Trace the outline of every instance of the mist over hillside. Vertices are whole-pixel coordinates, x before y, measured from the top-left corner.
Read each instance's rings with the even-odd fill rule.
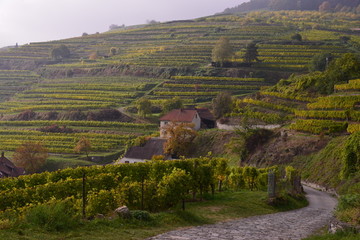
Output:
[[[251,0],[251,1],[243,3],[235,7],[226,9],[223,13],[228,13],[245,12],[257,10],[316,10],[328,12],[353,12],[360,13],[360,0],[301,0],[297,1],[289,0]]]

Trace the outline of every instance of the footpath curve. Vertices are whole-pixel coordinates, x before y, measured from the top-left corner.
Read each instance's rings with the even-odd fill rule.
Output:
[[[315,231],[327,224],[333,215],[333,211],[338,201],[326,193],[315,190],[309,187],[304,186],[309,204],[306,208],[290,211],[233,220],[210,225],[206,225],[172,231],[156,236],[147,239],[149,240],[299,240],[308,236]]]

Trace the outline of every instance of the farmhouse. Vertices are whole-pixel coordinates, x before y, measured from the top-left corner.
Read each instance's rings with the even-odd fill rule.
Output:
[[[25,174],[25,172],[23,168],[19,168],[17,167],[9,160],[4,156],[4,152],[1,153],[0,162],[0,178],[7,177],[17,177],[21,175]]]
[[[129,163],[146,162],[147,160],[151,160],[154,156],[166,155],[164,153],[164,145],[166,141],[166,139],[160,138],[151,138],[142,146],[136,146],[132,147],[127,151],[125,155],[120,161],[120,163]]]
[[[191,109],[175,109],[171,111],[162,117],[160,119],[160,137],[164,138],[166,137],[166,133],[164,129],[170,122],[179,123],[184,123],[193,124],[193,128],[194,130],[198,130],[201,128],[214,128],[216,124],[215,123],[215,119],[214,117],[207,108],[195,108]]]
[[[167,114],[160,118],[160,138],[152,138],[147,141],[143,146],[136,146],[132,147],[127,151],[125,155],[118,163],[128,163],[147,162],[145,161],[150,160],[155,156],[165,156],[165,159],[171,159],[170,156],[166,156],[164,152],[164,146],[167,140],[166,137],[166,132],[164,128],[171,122],[178,123],[186,123],[193,124],[193,129],[198,130],[201,128],[214,128],[216,124],[215,123],[215,119],[208,109],[204,108],[199,109],[195,108],[191,109],[175,109],[171,111]]]

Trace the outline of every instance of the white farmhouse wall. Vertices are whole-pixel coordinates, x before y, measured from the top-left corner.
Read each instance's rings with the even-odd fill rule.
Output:
[[[125,157],[123,158],[118,162],[121,163],[136,163],[141,162],[145,162],[147,161],[142,159],[126,158]]]
[[[199,113],[196,113],[192,121],[192,122],[194,125],[193,129],[197,131],[198,130],[201,128],[201,120],[199,115],[197,114]]]

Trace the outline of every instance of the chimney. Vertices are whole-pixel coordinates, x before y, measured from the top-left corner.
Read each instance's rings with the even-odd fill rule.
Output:
[[[4,152],[2,152],[1,155],[2,158],[4,158]]]

